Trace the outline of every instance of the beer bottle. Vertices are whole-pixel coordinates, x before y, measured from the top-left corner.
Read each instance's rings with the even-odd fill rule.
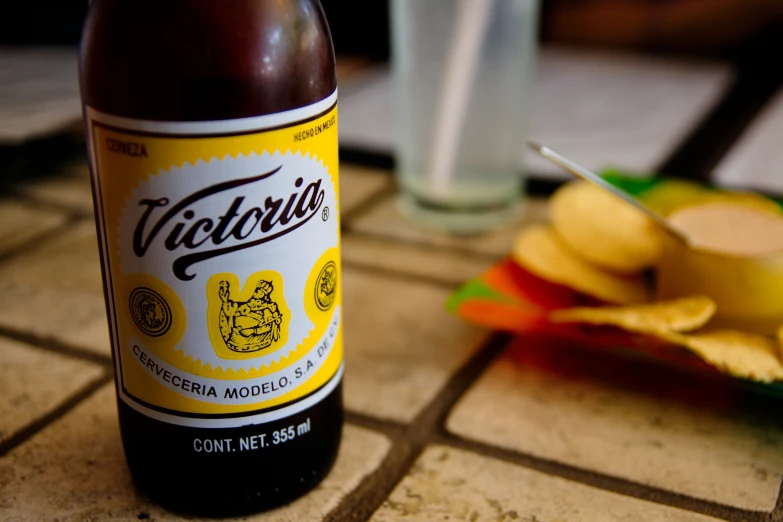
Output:
[[[85,26],[80,52],[80,79],[91,165],[95,209],[115,373],[121,435],[130,472],[137,486],[156,502],[179,512],[219,516],[252,512],[288,502],[318,485],[335,461],[342,430],[342,355],[335,52],[319,0],[93,0]]]

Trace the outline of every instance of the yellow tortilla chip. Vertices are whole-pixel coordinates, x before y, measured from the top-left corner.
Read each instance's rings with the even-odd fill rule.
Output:
[[[686,348],[717,369],[737,377],[763,382],[783,380],[783,364],[780,359],[783,348],[783,325],[778,332],[778,343],[768,337],[746,332],[730,330],[707,330],[694,333],[682,333],[702,327],[716,312],[716,304],[708,297],[689,297],[650,304],[619,307],[585,307],[551,311],[548,318],[555,323],[581,323],[616,326],[628,331],[647,334]]]
[[[512,252],[513,259],[520,265],[541,278],[570,287],[578,291],[614,304],[634,304],[644,302],[648,299],[644,280],[637,276],[622,276],[603,271],[577,256],[562,244],[551,228],[541,225],[532,225],[523,230],[517,237]]]
[[[654,265],[661,253],[662,234],[657,225],[637,209],[608,193],[585,182],[572,182],[560,188],[551,198],[550,207],[551,220],[554,231],[571,250],[598,267],[620,274],[632,274]]]
[[[674,343],[684,346],[695,353],[708,363],[734,376],[762,382],[771,382],[777,380],[783,380],[783,365],[778,357],[778,348],[772,339],[756,334],[730,330],[716,330],[687,335],[672,332],[661,337]]]
[[[716,309],[715,303],[707,297],[695,296],[648,304],[620,307],[587,307],[556,310],[549,314],[550,321],[557,323],[581,323],[616,326],[633,332],[657,334],[674,331],[681,332],[693,330],[704,326],[714,314]]]
[[[776,335],[778,346],[777,344],[777,349],[778,357],[783,360],[783,324],[777,331]]]

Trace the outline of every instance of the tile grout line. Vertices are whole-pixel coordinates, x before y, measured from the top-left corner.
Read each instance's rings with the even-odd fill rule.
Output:
[[[4,337],[37,348],[97,364],[111,368],[113,368],[113,362],[110,355],[102,355],[80,348],[75,347],[50,338],[44,338],[25,332],[8,328],[4,326],[0,326],[0,337]]]
[[[15,186],[12,186],[5,191],[5,195],[10,195],[18,198],[26,203],[34,205],[42,210],[56,211],[64,214],[73,219],[93,219],[93,211],[87,212],[69,205],[56,202],[51,200],[41,199],[22,190]],[[85,181],[89,183],[89,179]]]
[[[765,107],[780,87],[780,75],[773,77],[740,69],[732,82],[709,111],[658,166],[657,172],[703,182],[711,181],[713,171]]]
[[[548,475],[571,481],[605,491],[657,504],[732,521],[767,520],[771,512],[752,511],[713,502],[659,488],[638,483],[622,478],[603,474],[534,456],[460,437],[447,432],[445,428],[432,442],[491,458]]]
[[[362,479],[360,485],[348,493],[333,510],[324,517],[323,522],[367,521],[386,499],[396,485],[405,475],[422,449],[411,439],[408,429],[403,429],[396,433],[382,432],[390,438],[392,446],[386,456],[378,467],[371,473]]]
[[[365,428],[391,436],[396,436],[406,429],[407,424],[395,421],[372,417],[368,415],[345,409],[345,422],[361,427]]]
[[[485,253],[463,248],[458,246],[442,245],[421,240],[405,239],[389,235],[372,232],[360,231],[349,227],[343,230],[343,234],[347,237],[359,239],[372,240],[387,244],[400,245],[444,253],[451,253],[469,257],[475,260],[484,261],[498,261],[502,256],[495,254]]]
[[[40,243],[45,242],[54,237],[66,233],[74,228],[82,219],[71,215],[65,215],[65,222],[53,228],[40,233],[18,245],[4,252],[0,253],[0,265],[8,262],[14,258],[30,251],[37,247]]]
[[[715,100],[710,108],[693,126],[669,152],[666,156],[655,165],[654,173],[699,181],[706,181],[705,177],[709,175],[705,171],[704,167],[708,162],[698,154],[699,142],[704,140],[704,136],[710,134],[711,122],[719,115],[731,109],[734,94],[741,83],[739,74],[728,84],[718,99]],[[693,155],[692,150],[695,146],[697,159],[696,164],[699,168],[693,169]],[[686,158],[691,158],[689,166]]]
[[[341,214],[341,227],[342,231],[347,233],[351,231],[353,222],[360,217],[365,214],[396,193],[395,187],[387,183],[382,187],[374,191],[364,198],[351,209]]]
[[[397,427],[394,422],[376,420],[364,415],[348,414],[346,417],[372,429],[380,428],[381,432],[391,436],[393,445],[383,464],[379,467],[357,488],[346,496],[335,509],[330,512],[324,520],[328,522],[349,521],[367,521],[386,500],[398,483],[402,480],[421,453],[433,438],[456,402],[482,374],[487,367],[501,354],[512,338],[504,333],[491,333],[468,361],[454,373],[437,394],[410,424]]]
[[[372,168],[382,171],[390,179],[394,179],[395,159],[393,154],[386,152],[369,150],[365,147],[357,146],[341,146],[339,151],[340,161],[349,164]]]
[[[46,414],[40,417],[16,432],[8,439],[0,444],[0,459],[10,452],[65,415],[86,399],[88,398],[101,388],[112,381],[113,377],[111,371],[105,371],[102,375],[92,381],[79,391],[72,395],[65,401]]]
[[[421,450],[411,438],[408,429],[404,428],[398,431],[389,431],[383,430],[379,432],[388,436],[391,442],[391,447],[381,464],[367,476],[363,478],[359,486],[355,488],[346,495],[335,508],[324,517],[323,522],[365,521],[369,519],[375,511],[386,499],[398,482],[403,478]],[[375,429],[362,424],[357,424],[366,428]]]
[[[442,253],[458,254],[463,256],[467,256],[480,261],[499,261],[503,256],[495,254],[484,253],[455,246],[441,245],[417,240],[403,239],[388,235],[371,232],[359,231],[351,228],[343,229],[343,235],[359,239],[365,239],[379,241],[387,244],[407,246]]]
[[[341,147],[340,154],[341,164],[345,164],[374,169],[378,171],[378,175],[387,176],[390,180],[395,180],[395,160],[392,154],[388,152],[374,151],[355,146]],[[569,179],[567,175],[562,177],[553,175],[551,171],[535,171],[531,172],[525,168],[521,168],[520,173],[524,175],[526,185],[521,196],[547,197],[553,193],[556,189]]]
[[[406,271],[387,268],[359,262],[342,260],[343,266],[370,274],[376,275],[387,278],[401,280],[416,283],[423,283],[443,289],[454,291],[458,289],[461,285],[457,283],[438,278]]]

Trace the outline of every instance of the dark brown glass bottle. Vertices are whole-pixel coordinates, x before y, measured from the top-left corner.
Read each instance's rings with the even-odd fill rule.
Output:
[[[218,516],[247,513],[281,505],[314,488],[335,462],[343,423],[339,321],[339,242],[332,242],[308,273],[275,275],[279,261],[269,252],[285,239],[296,257],[303,237],[321,237],[321,227],[329,225],[328,234],[340,234],[336,202],[329,221],[330,191],[318,192],[329,180],[313,167],[311,179],[286,165],[292,160],[280,149],[281,166],[266,173],[279,184],[265,188],[266,179],[245,186],[258,188],[257,196],[233,182],[257,166],[227,156],[248,156],[240,142],[225,156],[204,152],[203,163],[225,162],[213,184],[184,190],[175,170],[198,166],[184,156],[145,189],[144,198],[129,189],[121,197],[129,209],[115,209],[111,202],[127,169],[145,183],[144,169],[158,158],[178,153],[167,146],[177,140],[189,146],[222,147],[221,136],[229,141],[257,131],[258,157],[268,136],[292,128],[291,144],[312,143],[336,157],[336,106],[323,104],[337,93],[334,54],[326,19],[318,0],[93,0],[80,49],[80,79],[93,167],[93,183],[115,365],[121,433],[129,468],[138,487],[155,501],[175,511]],[[294,347],[298,300],[302,298],[316,332],[322,323],[323,339],[295,365],[265,381],[260,376],[241,385],[179,370],[177,349],[189,354],[188,338],[205,345],[214,328],[215,360],[248,365],[288,339]],[[245,394],[278,397],[339,363],[339,368],[323,383],[288,402],[244,412]],[[214,270],[238,274],[213,287],[205,277],[206,265],[225,261],[227,267]],[[193,294],[205,304],[191,303],[179,289],[204,283]],[[131,250],[130,234],[111,236],[127,222],[136,227]],[[208,318],[200,331],[201,312],[191,314],[189,306],[206,306]],[[320,110],[301,120],[290,116],[292,109]],[[198,407],[177,409],[180,395]],[[166,392],[150,392],[140,384],[148,381]],[[301,284],[305,293],[283,294],[282,280],[287,292]],[[127,266],[129,256],[144,275],[140,276]],[[135,277],[161,285],[125,283]],[[284,208],[288,194],[274,195],[285,184],[291,202]],[[166,337],[177,334],[179,344],[166,345]],[[233,130],[220,130],[219,122],[229,122]],[[258,117],[258,130],[246,122]],[[252,289],[238,293],[247,280]],[[162,226],[157,237],[153,222]],[[301,256],[318,256],[302,249]],[[250,281],[248,273],[262,274]]]

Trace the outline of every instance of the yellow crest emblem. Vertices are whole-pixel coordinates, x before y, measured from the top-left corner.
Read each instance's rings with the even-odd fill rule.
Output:
[[[234,274],[214,274],[207,283],[208,316],[209,334],[218,356],[225,359],[246,359],[266,354],[287,343],[290,314],[284,298],[282,277],[275,271],[260,271],[249,277],[243,288]]]

